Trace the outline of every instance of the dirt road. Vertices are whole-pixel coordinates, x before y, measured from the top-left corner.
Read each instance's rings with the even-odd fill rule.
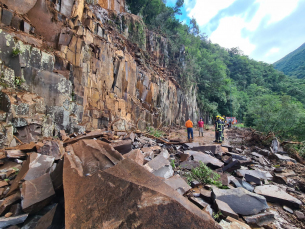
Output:
[[[194,142],[197,142],[201,144],[199,145],[213,145],[217,144],[213,142],[215,139],[215,130],[213,126],[209,126],[209,130],[204,130],[203,138],[201,135],[199,138],[199,131],[197,127],[194,128]],[[170,132],[169,139],[179,139],[184,142],[187,142],[188,140],[187,136],[187,132],[186,128],[185,128],[178,130],[174,130]],[[228,144],[227,138],[227,134],[228,129],[225,129],[224,135],[225,139],[223,143],[221,144]]]

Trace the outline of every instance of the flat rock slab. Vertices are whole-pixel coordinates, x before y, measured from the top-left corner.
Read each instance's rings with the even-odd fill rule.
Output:
[[[11,205],[12,205],[21,199],[21,195],[19,191],[15,193],[10,196],[7,197],[3,200],[2,201],[0,205],[0,215],[5,214],[3,213],[7,212]]]
[[[182,144],[190,148],[197,147],[199,147],[200,146],[198,142],[194,142],[192,143],[186,143]]]
[[[233,171],[241,168],[241,164],[239,160],[236,160],[231,162],[227,165],[222,168],[223,172],[233,172]]]
[[[264,212],[266,213],[263,213],[251,216],[245,216],[243,217],[247,224],[254,226],[258,226],[260,227],[264,225],[267,225],[275,221],[275,217],[273,213],[269,212]]]
[[[23,198],[21,202],[22,204],[23,211],[27,212],[28,213],[32,213],[36,212],[40,210],[48,204],[51,200],[55,193],[53,186],[52,181],[49,174],[46,174],[42,176],[33,180],[27,181],[24,182],[21,191],[22,198]]]
[[[237,170],[237,175],[245,177],[245,174],[248,174],[261,179],[265,180],[269,180],[273,178],[273,177],[269,172],[257,170],[245,170],[239,169],[241,170]]]
[[[169,160],[163,157],[163,155],[158,155],[158,156],[154,158],[154,159],[150,161],[146,164],[145,164],[144,168],[145,168],[149,171],[151,172],[156,171],[164,167],[165,166],[170,165],[170,164]]]
[[[110,144],[113,148],[123,155],[129,153],[132,149],[132,140],[123,140],[113,143]]]
[[[186,183],[186,182],[183,178],[179,177],[181,176],[177,174],[177,175],[174,176],[170,178],[165,180],[164,182],[175,190],[177,190],[180,194],[184,195],[183,194],[192,188]],[[183,193],[180,192],[183,191]]]
[[[209,204],[206,202],[200,197],[190,197],[189,200],[201,209],[202,209],[206,208]]]
[[[5,151],[8,158],[21,158],[26,156],[27,155],[20,150],[7,150]]]
[[[144,155],[141,151],[140,149],[137,149],[133,150],[130,152],[122,156],[125,158],[128,158],[134,161],[140,165],[143,165],[144,163]]]
[[[280,203],[282,205],[286,205],[289,207],[295,208],[299,208],[302,204],[302,202],[296,198],[290,195],[278,187],[274,185],[266,185],[262,186],[257,186],[254,191],[256,193],[263,196],[270,202]]]
[[[230,180],[234,185],[237,188],[242,187],[251,192],[255,191],[254,190],[254,187],[252,185],[241,179],[233,177],[231,177]]]
[[[288,156],[283,155],[279,154],[275,154],[275,155],[277,158],[278,159],[282,161],[287,161],[288,162],[289,161],[295,163],[296,163],[296,160]]]
[[[194,151],[198,151],[202,152],[211,151],[213,155],[214,154],[217,152],[217,147],[216,145],[212,145],[210,146],[196,146],[191,149]]]
[[[252,193],[243,188],[239,187],[240,188],[230,189],[225,189],[227,190],[214,188],[212,194],[214,200],[218,199],[228,204],[233,211],[238,214],[247,216],[248,215],[252,215],[257,214],[269,208],[267,204],[266,199],[262,196]]]
[[[10,226],[20,224],[24,222],[28,216],[28,214],[25,214],[21,215],[7,218],[5,217],[0,217],[0,228],[4,228]]]
[[[26,173],[23,179],[26,180],[32,180],[37,178],[43,175],[50,169],[54,162],[55,157],[35,153],[31,153],[28,160],[30,160],[28,171]]]
[[[65,228],[69,229],[76,228],[135,228],[140,225],[145,228],[221,228],[209,215],[191,203],[177,192],[173,192],[171,188],[160,179],[130,159],[125,159],[109,169],[103,171],[99,171],[91,176],[84,177],[79,175],[75,169],[71,167],[70,160],[65,157],[64,164],[64,184],[65,206]],[[81,202],[74,200],[80,200]]]
[[[153,174],[159,177],[161,177],[167,179],[173,176],[174,174],[174,172],[171,165],[167,165],[155,171],[153,171]]]
[[[38,153],[43,154],[41,155],[46,155],[51,156],[55,158],[55,160],[59,160],[63,155],[62,151],[61,153],[61,148],[58,142],[54,141],[47,141],[40,149],[39,147]]]
[[[220,200],[217,200],[216,198],[215,203],[217,206],[218,211],[220,211],[225,217],[229,216],[233,218],[237,219],[239,218],[238,214],[237,214],[232,210],[228,204]]]
[[[216,158],[207,154],[201,152],[189,150],[184,152],[189,154],[189,155],[194,157],[194,161],[196,161],[200,162],[200,161],[209,166],[209,165],[213,167],[219,168],[223,166],[225,164]]]
[[[190,170],[192,169],[200,166],[200,163],[197,161],[189,160],[191,161],[185,161],[181,163],[180,162],[180,166],[181,168]]]

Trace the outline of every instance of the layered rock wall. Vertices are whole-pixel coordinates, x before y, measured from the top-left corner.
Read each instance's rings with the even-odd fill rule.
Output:
[[[90,1],[79,0],[75,1],[64,0],[58,1],[37,0],[20,2],[16,1],[8,2],[2,0],[1,19],[0,41],[1,79],[1,93],[0,114],[1,128],[0,145],[14,145],[16,140],[12,137],[12,132],[24,142],[32,141],[42,136],[54,136],[62,129],[69,133],[82,132],[88,129],[104,128],[113,123],[113,130],[126,130],[132,128],[144,129],[148,126],[182,124],[188,116],[193,119],[197,118],[196,90],[190,87],[187,91],[182,90],[169,69],[169,45],[166,38],[147,30],[142,20],[136,16],[124,12],[125,1],[110,0],[106,1],[96,1],[97,5],[89,5]]]

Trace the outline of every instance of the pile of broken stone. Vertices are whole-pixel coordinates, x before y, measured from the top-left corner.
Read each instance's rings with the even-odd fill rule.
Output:
[[[287,170],[285,164],[299,164],[283,152],[275,139],[270,150],[255,147],[252,151],[246,147],[237,148],[232,146],[200,145],[196,143],[185,143],[158,138],[139,132],[132,133],[97,130],[78,135],[74,134],[68,136],[62,130],[60,138],[45,138],[41,141],[22,144],[1,151],[0,182],[0,192],[2,200],[0,202],[0,228],[132,228],[140,226],[144,228],[248,228],[255,227],[278,228],[293,228],[304,227],[304,192],[294,189],[294,177],[298,175],[291,170]],[[190,187],[185,177],[193,168],[198,167],[201,161],[220,175],[220,180],[227,189],[221,189],[214,186],[193,181]],[[298,222],[287,218],[285,211]]]

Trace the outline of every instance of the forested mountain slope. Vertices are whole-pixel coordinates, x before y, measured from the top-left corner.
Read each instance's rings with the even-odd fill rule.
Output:
[[[236,116],[240,122],[264,132],[274,132],[280,137],[288,139],[296,139],[305,140],[305,80],[290,77],[275,69],[273,65],[253,60],[244,54],[237,48],[226,49],[212,43],[205,34],[201,32],[194,18],[188,25],[180,23],[176,17],[184,3],[184,0],[177,0],[175,7],[167,7],[162,0],[126,0],[131,12],[140,16],[150,30],[160,34],[168,39],[170,47],[169,58],[169,68],[182,87],[187,88],[195,86],[197,90],[197,101],[201,115],[213,116],[219,114],[229,116]],[[184,58],[181,65],[180,55]]]
[[[297,49],[287,55],[273,64],[276,69],[283,72],[287,75],[292,76],[294,76],[298,78],[305,78],[305,43],[304,43]]]

